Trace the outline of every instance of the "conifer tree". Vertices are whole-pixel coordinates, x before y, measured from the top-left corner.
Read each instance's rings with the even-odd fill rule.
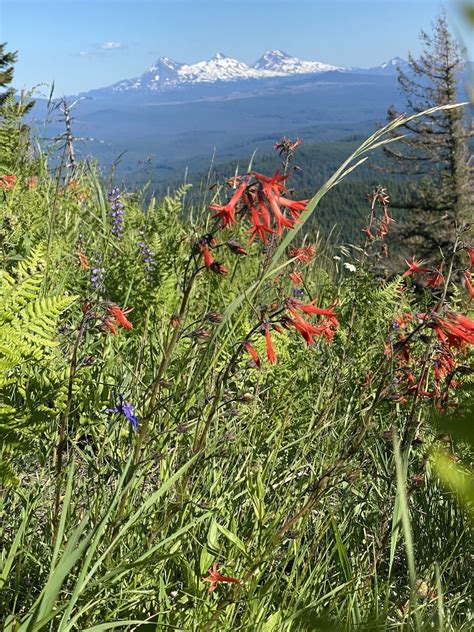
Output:
[[[396,234],[399,241],[416,248],[419,255],[436,257],[441,253],[447,256],[452,249],[456,233],[466,221],[472,220],[472,186],[466,141],[470,136],[467,110],[462,107],[437,112],[407,123],[402,131],[406,135],[400,142],[384,149],[387,159],[387,171],[401,175],[411,190],[410,203],[403,203],[403,208],[408,210],[408,217],[401,223]],[[407,70],[398,67],[398,80],[401,91],[406,97],[407,113],[416,114],[432,107],[457,103],[460,75],[464,68],[463,51],[450,32],[444,11],[437,19],[430,34],[421,31],[422,52],[418,60],[410,53]],[[387,115],[391,121],[400,114],[391,106]]]
[[[12,82],[14,71],[13,65],[17,62],[17,52],[6,52],[6,43],[0,43],[0,88],[5,88]],[[13,94],[14,92],[13,88],[8,88],[5,93],[0,92],[0,106],[4,103],[8,96]]]

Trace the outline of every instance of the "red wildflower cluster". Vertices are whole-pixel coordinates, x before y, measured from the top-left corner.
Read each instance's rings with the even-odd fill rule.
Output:
[[[291,298],[286,300],[286,307],[290,315],[282,321],[282,325],[287,328],[293,326],[303,337],[309,346],[314,343],[314,336],[319,337],[324,337],[328,342],[332,341],[339,325],[336,315],[333,308],[336,304],[336,302],[328,309],[316,307],[313,302],[306,304],[295,298]],[[300,312],[306,315],[318,315],[323,317],[317,324],[313,324],[307,321],[301,316]]]
[[[239,583],[242,581],[240,579],[223,575],[219,572],[217,562],[214,562],[213,566],[208,571],[209,575],[202,580],[209,583],[209,587],[208,592],[211,593],[217,588],[219,583]]]
[[[311,245],[303,246],[298,248],[294,247],[290,247],[289,251],[289,255],[291,258],[295,258],[300,262],[304,263],[308,263],[314,258],[315,254],[315,248]]]
[[[0,178],[0,188],[4,191],[8,190],[12,190],[14,188],[16,181],[16,176],[14,175],[5,175],[1,177]]]
[[[295,141],[294,141],[284,135],[279,142],[274,143],[274,148],[279,154],[280,158],[284,157],[288,160],[291,160],[297,147],[304,143],[298,136]]]
[[[339,326],[338,320],[333,308],[337,301],[329,308],[321,308],[314,305],[314,301],[306,304],[295,298],[289,298],[284,301],[282,310],[279,306],[273,306],[278,314],[283,310],[288,312],[275,321],[265,320],[259,329],[265,337],[267,359],[270,364],[276,364],[277,358],[273,345],[271,335],[272,330],[282,334],[284,329],[289,330],[293,328],[298,331],[309,345],[314,344],[314,337],[322,337],[331,343]],[[261,367],[261,360],[257,351],[248,339],[243,346],[244,350],[249,354],[257,367]],[[302,315],[321,316],[320,320],[316,323],[309,322]]]
[[[281,236],[284,228],[292,229],[309,200],[296,201],[287,197],[288,190],[283,183],[290,176],[282,175],[277,171],[271,178],[253,171],[242,180],[227,203],[222,205],[218,204],[210,205],[210,209],[216,213],[212,217],[221,222],[221,229],[237,223],[238,218],[246,218],[250,224],[249,233],[251,242],[257,237],[265,244],[269,235]]]
[[[372,212],[369,221],[369,223],[363,230],[369,242],[374,242],[378,240],[383,240],[389,231],[389,226],[394,220],[389,215],[388,211],[390,200],[389,196],[385,188],[379,186],[368,195],[368,199],[371,205]],[[377,205],[383,209],[383,215],[380,217],[374,217],[374,210]],[[386,257],[388,256],[388,251],[387,246],[383,243],[381,250],[381,254]]]
[[[397,364],[397,373],[395,398],[401,402],[407,402],[409,396],[415,395],[430,398],[440,409],[446,404],[450,390],[459,386],[460,380],[455,378],[459,365],[459,357],[466,352],[469,345],[474,345],[474,321],[460,314],[451,313],[441,316],[434,312],[430,314],[418,314],[416,329],[410,333],[404,331],[415,319],[409,314],[404,314],[394,319],[392,327],[399,331],[398,342],[392,346],[386,343],[386,355],[394,351]],[[426,353],[417,353],[414,348],[419,340],[426,346],[427,341],[431,346],[427,365]],[[433,340],[427,340],[424,329],[432,330],[437,337]]]
[[[117,327],[120,326],[124,327],[126,329],[133,329],[133,324],[127,319],[126,315],[132,311],[133,311],[133,308],[123,309],[116,305],[113,304],[108,307],[107,311],[108,315],[104,321],[105,328],[114,335],[117,335]]]

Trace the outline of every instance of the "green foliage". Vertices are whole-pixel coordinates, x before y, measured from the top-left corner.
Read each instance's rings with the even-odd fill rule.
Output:
[[[2,445],[0,472],[3,480],[14,480],[14,468],[7,462],[15,450],[33,450],[37,436],[55,415],[52,403],[48,401],[55,396],[54,382],[58,379],[62,359],[56,355],[58,318],[75,301],[73,296],[41,296],[44,277],[44,253],[37,247],[28,259],[20,262],[10,275],[6,270],[1,271],[0,308],[0,434]],[[33,399],[31,391],[32,386],[36,391]]]
[[[397,275],[389,279],[378,273],[370,248],[335,248],[306,230],[319,214],[326,194],[334,193],[354,167],[383,139],[379,131],[358,149],[319,190],[293,230],[266,244],[248,243],[247,227],[241,225],[217,232],[206,203],[227,198],[227,190],[212,190],[201,200],[187,187],[156,200],[145,191],[117,193],[123,207],[123,234],[112,231],[117,218],[99,172],[87,164],[49,176],[41,155],[36,189],[19,185],[2,193],[2,292],[0,300],[1,429],[10,480],[15,470],[17,484],[2,486],[0,502],[0,609],[7,632],[95,630],[255,630],[270,631],[443,629],[447,632],[470,629],[469,520],[430,456],[441,442],[468,465],[472,456],[470,446],[449,445],[431,425],[432,398],[410,394],[402,375],[410,370],[419,378],[428,366],[427,388],[433,389],[431,376],[434,328],[417,335],[418,315],[443,307],[463,313],[469,308],[464,288],[450,289],[449,302]],[[339,326],[331,343],[320,335],[310,347],[282,316],[294,288],[289,272],[301,273],[301,301],[335,309]],[[213,232],[212,256],[230,269],[222,276],[203,266],[200,239]],[[316,256],[304,264],[290,255],[290,245],[308,243],[314,236]],[[212,593],[203,579],[216,561],[222,574],[240,581],[221,581]],[[406,335],[416,339],[400,367],[393,351]],[[265,327],[268,323],[278,362],[268,363]],[[262,362],[258,370],[242,344],[250,339]],[[471,396],[451,390],[449,404],[453,409]],[[231,237],[246,247],[247,256],[234,254],[227,244]],[[393,319],[407,313],[415,316],[406,330]],[[465,376],[472,358],[458,350]],[[306,320],[321,324],[322,318],[302,313]],[[129,322],[112,316],[122,307]],[[138,418],[138,433],[133,430],[131,414]]]

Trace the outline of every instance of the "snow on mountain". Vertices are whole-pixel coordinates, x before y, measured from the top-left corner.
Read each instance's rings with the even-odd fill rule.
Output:
[[[385,62],[378,66],[370,68],[369,71],[370,73],[385,74],[396,74],[399,67],[405,69],[408,65],[407,61],[397,56]]]
[[[133,79],[121,81],[111,86],[112,91],[119,92],[134,90],[165,90],[176,86],[220,82],[290,76],[296,74],[311,74],[344,69],[318,62],[304,61],[280,51],[267,51],[257,62],[250,66],[238,60],[218,53],[208,60],[190,64],[180,63],[163,56],[139,77]]]
[[[224,81],[230,81],[251,78],[258,78],[262,77],[262,73],[244,63],[219,53],[207,61],[204,61],[189,65],[183,65],[178,72],[180,82],[193,83]]]
[[[290,55],[280,50],[268,51],[258,60],[251,66],[255,69],[262,71],[271,76],[286,76],[296,74],[309,74],[332,71],[345,70],[344,68],[313,61],[306,61]]]

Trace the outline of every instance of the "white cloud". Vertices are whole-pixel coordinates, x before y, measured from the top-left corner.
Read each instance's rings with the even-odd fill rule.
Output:
[[[106,41],[108,42],[101,43],[99,46],[100,49],[105,50],[113,50],[122,49],[126,46],[122,43],[114,41]]]

